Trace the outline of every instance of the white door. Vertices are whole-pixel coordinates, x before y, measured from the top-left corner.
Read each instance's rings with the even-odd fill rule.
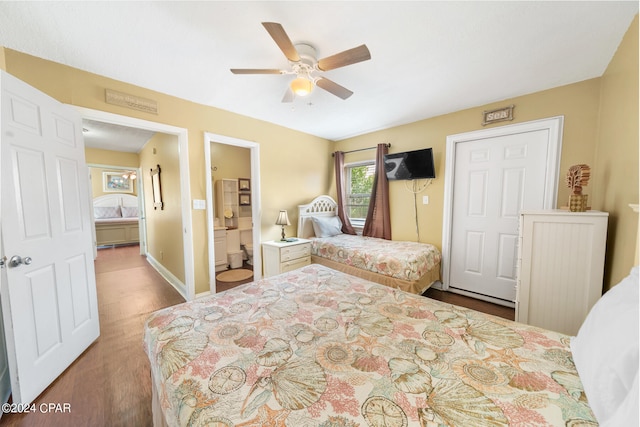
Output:
[[[78,113],[8,74],[0,71],[0,166],[2,255],[7,257],[2,273],[1,298],[14,403],[30,403],[79,356],[100,335],[93,258],[88,176],[84,155],[81,120]]]
[[[550,133],[548,127],[536,128],[526,124],[507,127],[501,131],[479,132],[467,139],[461,138],[455,144],[453,169],[452,173],[450,246],[448,268],[448,288],[453,291],[488,297],[497,301],[514,302],[516,298],[516,269],[518,245],[518,219],[520,210],[550,208],[555,202],[557,178],[550,177],[549,170],[555,167],[549,164],[549,156],[557,146],[550,141]]]

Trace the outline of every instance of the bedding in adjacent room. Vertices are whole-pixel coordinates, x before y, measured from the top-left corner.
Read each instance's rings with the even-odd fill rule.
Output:
[[[113,193],[96,197],[93,201],[94,218],[96,234],[96,245],[101,246],[122,245],[135,244],[139,242],[139,228],[138,197],[129,194]]]

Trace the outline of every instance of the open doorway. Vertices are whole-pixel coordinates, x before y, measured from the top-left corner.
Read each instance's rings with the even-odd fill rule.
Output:
[[[208,239],[209,280],[211,293],[216,293],[216,264],[225,268],[233,262],[235,257],[243,257],[237,263],[241,265],[248,261],[253,268],[253,280],[261,279],[262,267],[260,248],[261,207],[260,202],[259,146],[257,143],[215,134],[205,133],[204,143],[206,184],[206,196]],[[238,172],[229,169],[225,172],[219,165],[229,161],[223,154],[236,156],[242,163]],[[227,249],[227,234],[231,242],[231,253]],[[253,246],[250,250],[247,241]],[[221,245],[223,235],[225,240]]]
[[[179,221],[179,235],[182,241],[181,268],[184,268],[183,278],[178,278],[165,268],[162,261],[162,252],[154,257],[149,251],[149,248],[145,248],[148,261],[162,275],[166,278],[187,301],[195,298],[195,286],[194,271],[192,225],[190,206],[189,166],[188,151],[188,137],[186,129],[120,115],[79,107],[75,107],[80,113],[83,119],[134,128],[161,134],[163,139],[160,143],[165,143],[165,140],[173,141],[172,144],[177,145],[175,152],[178,167],[172,180],[176,183],[174,202],[174,208],[177,209]],[[142,170],[141,175],[148,171]]]
[[[144,225],[144,193],[138,165],[134,166],[107,165],[88,162],[90,180],[91,184],[90,188],[94,223],[93,233],[94,249],[94,257],[97,257],[97,249],[102,248],[129,245],[139,245],[139,252],[142,256],[147,253],[146,232]]]

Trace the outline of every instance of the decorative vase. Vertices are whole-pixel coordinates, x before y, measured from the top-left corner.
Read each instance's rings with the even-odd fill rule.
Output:
[[[587,209],[587,201],[588,195],[576,194],[571,194],[569,202],[569,210],[572,212],[585,212]]]

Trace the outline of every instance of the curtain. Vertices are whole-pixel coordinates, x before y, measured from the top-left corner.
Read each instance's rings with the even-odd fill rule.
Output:
[[[388,149],[387,144],[378,144],[377,146],[375,174],[371,196],[367,215],[363,231],[363,236],[374,237],[391,240],[390,206],[389,205],[389,187],[384,164],[384,155],[388,153]]]
[[[344,204],[344,201],[346,197],[344,178],[344,152],[340,151],[334,152],[336,179],[337,201],[338,205],[337,209],[337,213],[342,223],[342,233],[355,235],[356,234],[355,230],[351,224],[348,216],[346,212],[346,208]]]

